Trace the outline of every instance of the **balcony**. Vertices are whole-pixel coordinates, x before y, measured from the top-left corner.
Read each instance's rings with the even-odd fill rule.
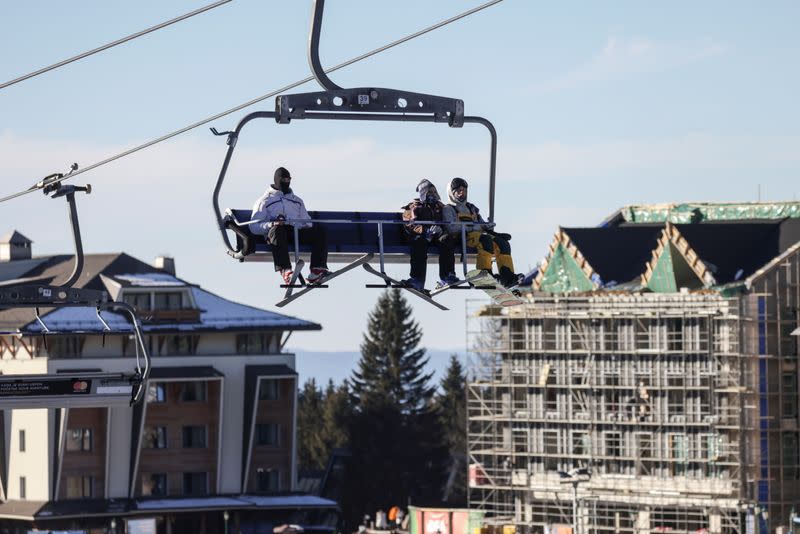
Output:
[[[145,309],[136,309],[136,313],[139,319],[144,323],[150,324],[157,323],[196,323],[200,322],[200,309],[163,309],[159,310]]]

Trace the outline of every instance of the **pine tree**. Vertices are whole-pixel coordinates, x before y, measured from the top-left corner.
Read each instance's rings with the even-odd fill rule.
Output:
[[[443,491],[443,498],[450,506],[466,506],[467,500],[466,410],[466,378],[464,369],[455,353],[450,358],[449,364],[445,374],[440,384],[441,390],[436,399],[439,410],[440,421],[443,431],[444,442],[449,452],[448,476]]]
[[[298,467],[303,470],[316,470],[323,469],[327,462],[328,452],[323,437],[323,433],[319,431],[323,413],[323,399],[321,390],[317,386],[315,379],[311,378],[304,383],[303,388],[298,397],[297,425]]]
[[[333,449],[346,447],[349,443],[348,426],[350,420],[352,407],[349,389],[346,382],[337,387],[332,380],[329,380],[324,396],[321,417],[321,435],[329,457]]]
[[[428,360],[424,349],[418,348],[423,332],[412,316],[412,311],[399,290],[383,292],[369,318],[361,349],[362,357],[350,381],[354,411],[350,426],[350,447],[352,455],[348,471],[348,489],[341,504],[346,518],[351,524],[364,514],[395,505],[406,506],[409,502],[419,505],[439,504],[447,458],[447,449],[443,446],[437,411],[433,400],[434,388],[429,385],[432,374],[425,370]]]
[[[417,323],[411,317],[412,311],[398,289],[382,293],[368,320],[368,328],[361,346],[361,357],[358,371],[353,373],[352,390],[357,406],[365,406],[374,400],[378,402],[388,401],[397,405],[403,413],[410,415],[427,409],[427,405],[434,393],[434,388],[428,385],[434,373],[423,373],[428,360],[423,349],[416,349],[422,338],[422,331]]]

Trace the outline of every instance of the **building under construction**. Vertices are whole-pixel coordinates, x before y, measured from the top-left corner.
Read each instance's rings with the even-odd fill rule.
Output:
[[[533,283],[528,303],[519,307],[472,309],[469,317],[468,440],[470,463],[470,507],[483,509],[490,521],[515,524],[523,530],[541,532],[554,524],[571,525],[576,532],[768,533],[790,531],[795,509],[800,512],[800,453],[798,427],[798,361],[797,330],[800,325],[800,203],[769,204],[640,206],[623,209],[596,228],[560,228]]]

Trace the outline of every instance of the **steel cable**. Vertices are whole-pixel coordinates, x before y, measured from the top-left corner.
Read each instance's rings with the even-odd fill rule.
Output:
[[[58,178],[48,181],[49,184],[66,180],[135,153],[172,138],[257,103],[314,80],[314,76],[309,76],[224,111],[208,117],[144,143]],[[445,26],[503,1],[504,0],[492,0],[483,4],[414,33],[351,59],[324,70],[327,74],[351,65],[430,32]],[[42,188],[43,184],[40,182],[27,189],[5,197],[0,198],[0,203],[10,200]]]
[[[42,74],[95,54],[153,32],[225,4],[234,0],[221,0],[214,3],[161,23],[93,49],[24,75],[1,84],[0,89],[1,90],[18,83]]]

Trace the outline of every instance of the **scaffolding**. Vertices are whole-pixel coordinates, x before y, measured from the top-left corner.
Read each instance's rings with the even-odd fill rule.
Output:
[[[528,531],[541,532],[551,524],[571,524],[579,534],[610,532],[642,534],[652,532],[693,533],[752,532],[770,498],[761,499],[763,439],[759,392],[767,378],[759,363],[758,332],[765,329],[764,295],[750,293],[730,298],[715,290],[692,293],[646,294],[596,292],[581,296],[535,295],[530,304],[501,310],[473,303],[468,309],[468,435],[470,506],[485,510],[489,521],[514,524]],[[580,480],[574,477],[577,470],[589,474]]]

